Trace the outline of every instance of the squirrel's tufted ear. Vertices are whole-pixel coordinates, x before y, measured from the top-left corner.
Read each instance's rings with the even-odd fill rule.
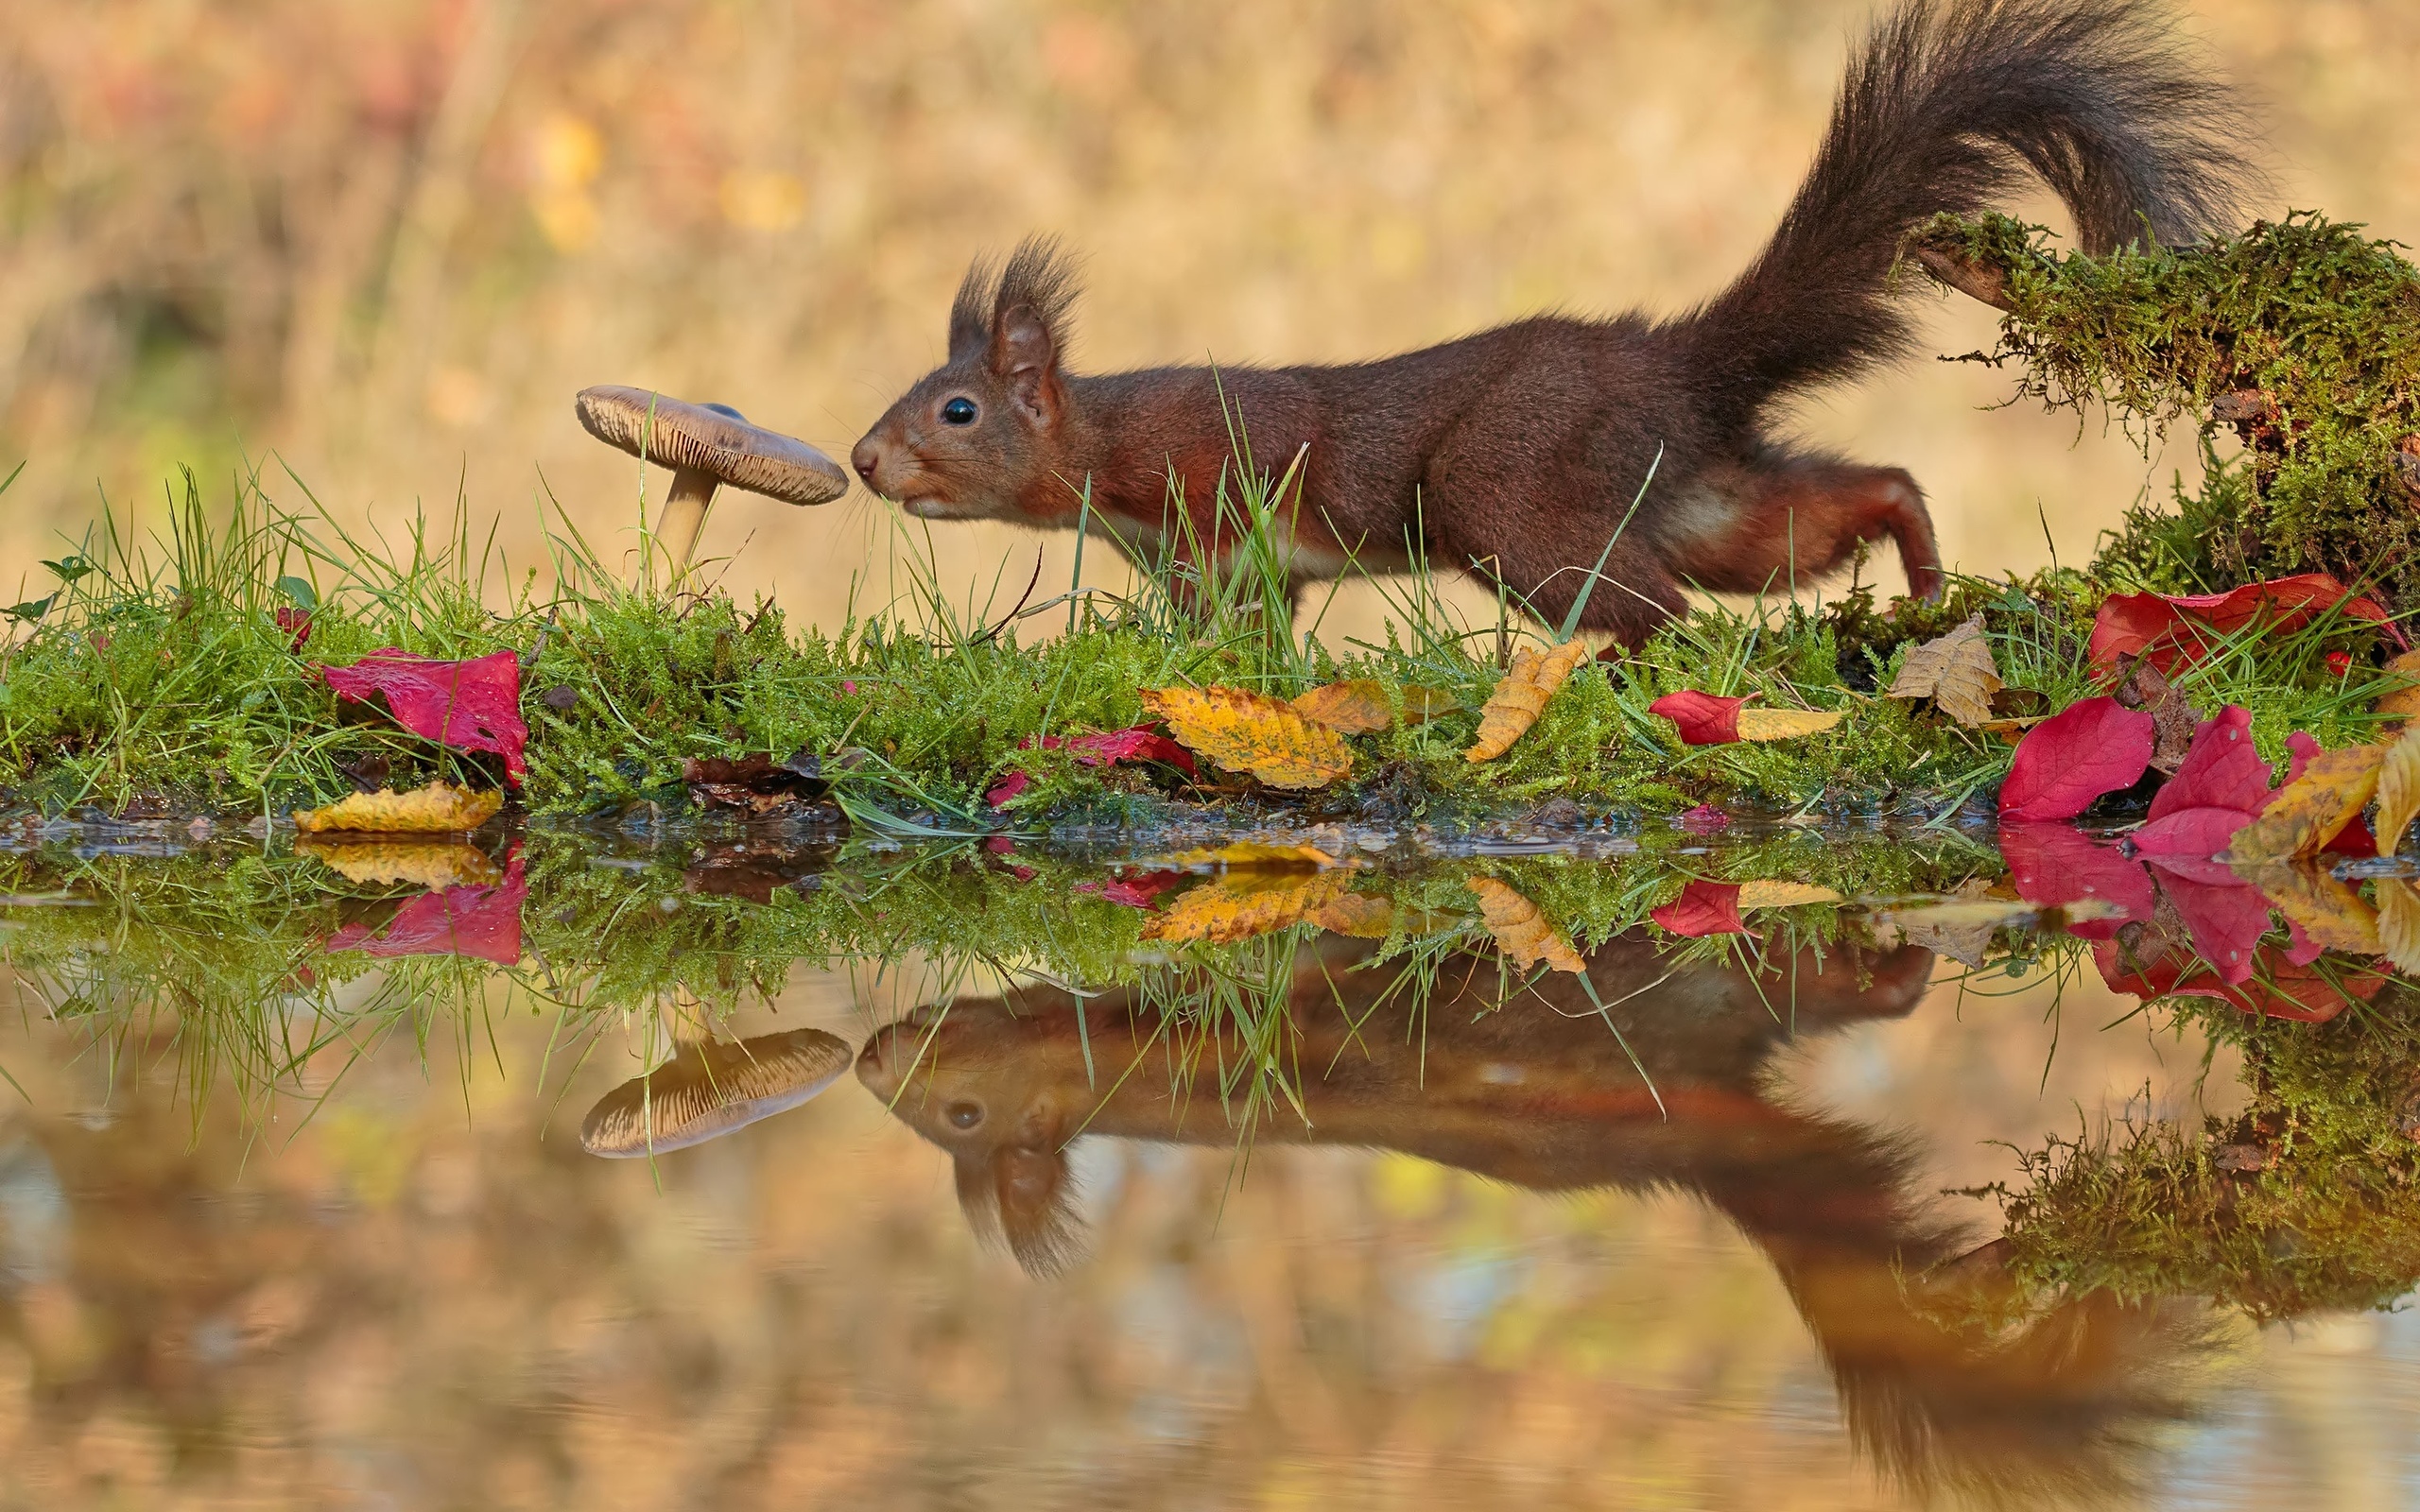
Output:
[[[1054,427],[1059,418],[1063,396],[1061,384],[1058,337],[1050,322],[1032,307],[1020,304],[998,313],[994,325],[988,357],[991,369],[1006,383],[1011,398],[1028,421],[1045,430]]]
[[[991,316],[998,282],[997,266],[989,256],[977,256],[971,264],[954,298],[950,315],[948,332],[948,358],[953,363],[973,359],[986,351],[992,335]]]

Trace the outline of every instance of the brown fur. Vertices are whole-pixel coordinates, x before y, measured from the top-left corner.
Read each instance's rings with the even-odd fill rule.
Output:
[[[1046,529],[1074,526],[1088,490],[1096,520],[1135,556],[1219,557],[1233,541],[1215,503],[1236,466],[1233,421],[1264,476],[1305,459],[1292,516],[1295,582],[1424,559],[1500,578],[1540,614],[1560,619],[1610,540],[1616,542],[1583,624],[1633,644],[1682,607],[1684,586],[1758,592],[1835,571],[1866,541],[1893,539],[1914,591],[1937,595],[1943,581],[1923,494],[1904,470],[1859,465],[1789,443],[1769,428],[1777,401],[1905,354],[1911,335],[1892,276],[1902,236],[1934,214],[1993,204],[2030,171],[2066,200],[2088,248],[2103,250],[2143,235],[2176,242],[2232,225],[2242,134],[2224,92],[2191,70],[2137,0],[1913,0],[1879,25],[1852,67],[1814,164],[1768,249],[1723,294],[1678,319],[1534,318],[1404,355],[1343,366],[1159,369],[1082,376],[1066,368],[1073,272],[1050,241],[1028,241],[1000,271],[977,263],[952,305],[949,361],[906,393],[857,444],[852,461],[872,488],[925,518],[998,518]],[[957,400],[974,407],[964,424],[943,418]]]

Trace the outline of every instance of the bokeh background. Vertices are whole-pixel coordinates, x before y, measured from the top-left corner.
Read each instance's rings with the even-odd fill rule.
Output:
[[[639,468],[578,431],[568,398],[587,383],[629,382],[720,402],[838,451],[941,352],[946,300],[970,254],[1038,230],[1061,232],[1090,259],[1080,361],[1348,359],[1420,344],[1546,307],[1674,309],[1716,290],[1762,242],[1806,161],[1865,0],[1236,0],[1220,5],[1053,0],[8,0],[0,24],[0,466],[28,464],[0,512],[0,576],[13,582],[111,500],[159,520],[164,479],[189,463],[215,499],[250,465],[288,503],[305,483],[337,515],[399,532],[417,504],[445,515],[459,498],[517,564],[541,560],[545,496],[613,556],[635,519]],[[1986,369],[1924,363],[1809,407],[1805,429],[1864,456],[1909,465],[1930,490],[1949,558],[1972,569],[2030,568],[2056,548],[2072,559],[2179,455],[2145,456],[2097,421],[1989,410],[2007,384]],[[2189,0],[2187,24],[2263,103],[2277,198],[2420,240],[2420,133],[2410,106],[2420,11],[2407,0]],[[891,549],[887,515],[862,494],[811,514],[739,497],[719,509],[704,542],[739,591],[776,590],[803,619],[835,618],[853,570]],[[1033,547],[1000,526],[952,526],[937,539],[949,584],[1025,577]],[[1945,353],[1986,345],[1991,321],[1944,301],[1928,330]]]

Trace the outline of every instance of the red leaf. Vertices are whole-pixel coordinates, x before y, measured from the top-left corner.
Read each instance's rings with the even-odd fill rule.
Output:
[[[1025,791],[1031,782],[1029,775],[1022,770],[1012,770],[984,795],[989,807],[997,809]]]
[[[528,891],[523,860],[517,848],[509,858],[504,881],[495,885],[451,887],[409,900],[397,911],[382,937],[374,937],[367,925],[348,925],[329,937],[324,947],[330,954],[359,948],[377,958],[435,954],[472,956],[507,966],[517,965],[522,954],[522,908]]]
[[[1651,912],[1650,918],[1670,933],[1683,936],[1699,937],[1721,934],[1749,934],[1738,910],[1739,885],[1699,880],[1690,881],[1677,899]]]
[[[279,629],[287,633],[291,648],[298,650],[307,642],[310,633],[312,617],[309,611],[294,607],[280,607],[274,612],[274,622]]]
[[[2253,820],[2254,816],[2235,809],[2208,806],[2175,810],[2140,827],[2127,838],[2134,853],[2165,861],[2172,858],[2189,862],[2211,860],[2226,850],[2236,833]]]
[[[2214,718],[2200,724],[2181,767],[2154,797],[2146,818],[2153,824],[2182,810],[2200,808],[2233,810],[2249,819],[2263,811],[2271,796],[2272,769],[2257,754],[2249,733],[2250,713],[2240,706],[2228,705]]]
[[[1727,829],[1731,822],[1729,815],[1707,805],[1702,804],[1679,816],[1677,822],[1680,828],[1691,833],[1705,834],[1718,833]]]
[[[2005,821],[2073,818],[2103,794],[2131,786],[2147,770],[2155,741],[2155,722],[2148,712],[2121,708],[2112,697],[2086,698],[2029,730],[2021,741],[1999,796],[1999,815]]]
[[[1112,765],[1123,761],[1155,761],[1177,766],[1190,777],[1197,773],[1193,754],[1167,736],[1142,725],[1116,730],[1077,736],[1063,742],[1081,765]],[[1043,744],[1046,749],[1062,744],[1054,737],[1044,737]]]
[[[1737,713],[1745,701],[1744,697],[1720,697],[1692,689],[1665,696],[1650,703],[1649,712],[1674,721],[1684,743],[1694,746],[1727,744],[1737,741]]]
[[[518,712],[520,673],[517,658],[510,650],[460,662],[435,661],[389,648],[374,652],[351,666],[320,668],[329,686],[341,696],[362,702],[381,693],[397,721],[415,733],[457,749],[496,752],[504,758],[509,781],[516,786],[526,769],[524,756],[528,731]]]
[[[2088,660],[2094,666],[2113,666],[2121,655],[2137,653],[2165,674],[2205,656],[2223,637],[2257,621],[2277,631],[2296,629],[2325,610],[2340,610],[2344,617],[2377,622],[2399,646],[2408,643],[2385,609],[2370,598],[2356,594],[2329,574],[2310,573],[2245,585],[2221,593],[2192,595],[2133,594],[2109,596],[2098,611],[2088,646]]]
[[[2126,859],[2115,847],[2102,845],[2066,823],[2004,824],[1999,833],[1999,844],[2018,897],[2041,906],[2063,906],[2089,900],[2102,902],[2122,911],[2116,916],[2068,923],[2067,933],[2084,938],[2108,938],[2125,922],[2151,918],[2156,902],[2156,890],[2143,864]]]
[[[1149,910],[1156,908],[1156,897],[1186,880],[1188,874],[1181,870],[1162,870],[1096,882],[1078,884],[1072,890],[1077,893],[1096,895],[1109,902],[1134,908]]]

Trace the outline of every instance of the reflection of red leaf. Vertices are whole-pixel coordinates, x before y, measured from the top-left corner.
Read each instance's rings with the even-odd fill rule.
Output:
[[[524,861],[516,850],[509,859],[503,882],[490,885],[451,887],[406,901],[396,913],[382,937],[373,937],[367,925],[346,925],[328,938],[324,947],[330,954],[359,948],[377,958],[435,954],[469,955],[507,966],[517,964],[522,954],[521,911],[527,894]]]
[[[2155,742],[2155,723],[2150,713],[2125,709],[2106,696],[2084,699],[2031,728],[2021,741],[1999,796],[1999,815],[2005,821],[2074,818],[2103,794],[2131,786],[2147,771]]]
[[[1648,712],[1674,721],[1684,743],[1694,746],[1724,744],[1738,741],[1737,716],[1745,697],[1722,697],[1693,690],[1666,695],[1651,703]]]
[[[2333,981],[2316,970],[2311,961],[2264,946],[2256,956],[2263,974],[2247,973],[2240,985],[2228,985],[2209,976],[2204,961],[2173,950],[2127,970],[2118,941],[2108,939],[2094,946],[2095,964],[2110,988],[2147,1000],[2169,996],[2195,996],[2229,1003],[2247,1012],[2303,1022],[2325,1023],[2340,1014],[2349,998],[2365,1002],[2374,998],[2386,983],[2385,973],[2364,968],[2341,971]]]
[[[2152,882],[2141,863],[2127,860],[2116,848],[2100,844],[2065,822],[2004,824],[1999,833],[1999,844],[2019,898],[2041,906],[2063,906],[2089,900],[2104,902],[2121,911],[2112,917],[2069,922],[2068,933],[2084,938],[2107,938],[2124,922],[2151,918],[2157,899]]]
[[[2089,642],[2088,660],[2094,666],[2113,666],[2120,656],[2135,652],[2165,674],[2198,661],[2230,634],[2258,621],[2273,630],[2291,630],[2332,608],[2347,618],[2377,622],[2399,646],[2407,643],[2386,610],[2370,598],[2358,595],[2330,575],[2312,572],[2247,585],[2221,593],[2192,595],[2113,594],[2100,608]]]
[[[987,852],[1002,856],[1014,856],[1016,845],[1012,836],[995,835],[984,840],[981,849]],[[1010,861],[1005,868],[1020,883],[1029,880],[1037,874],[1035,869]]]
[[[1073,892],[1096,895],[1108,902],[1131,907],[1148,910],[1155,908],[1158,896],[1184,882],[1189,873],[1180,870],[1161,870],[1095,882],[1077,884]]]
[[[396,720],[415,733],[457,749],[495,752],[503,757],[510,781],[517,784],[526,768],[524,754],[528,733],[519,713],[519,663],[510,650],[462,662],[436,661],[389,648],[376,651],[349,666],[324,666],[320,670],[330,687],[341,696],[362,702],[380,693]]]
[[[1680,828],[1691,833],[1705,834],[1718,833],[1728,828],[1731,822],[1728,815],[1708,805],[1702,804],[1679,816],[1678,822]]]
[[[2222,884],[2208,876],[2196,876],[2163,857],[2152,863],[2160,868],[2160,886],[2189,932],[2194,951],[2217,971],[2221,981],[2234,985],[2249,979],[2261,937],[2269,928],[2270,905],[2258,889],[2237,880],[2222,867],[2217,872],[2228,880]]]
[[[1674,935],[1696,937],[1723,934],[1748,934],[1738,910],[1739,885],[1700,880],[1690,881],[1677,899],[1651,912],[1650,919]]]

